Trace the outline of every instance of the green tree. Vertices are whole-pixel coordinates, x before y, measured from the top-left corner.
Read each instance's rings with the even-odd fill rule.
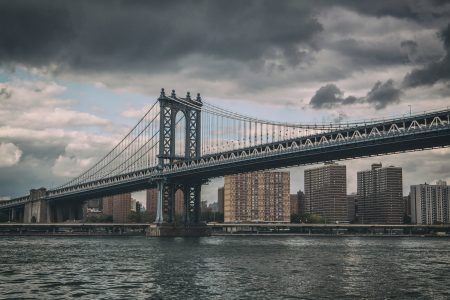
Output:
[[[205,211],[201,213],[201,220],[207,222],[216,222],[221,223],[224,221],[224,217],[223,213],[209,211]]]
[[[113,221],[113,217],[110,215],[99,215],[95,216],[91,216],[87,218],[86,217],[86,222],[89,223],[112,223]]]
[[[297,214],[291,214],[290,218],[290,222],[293,223],[301,223],[301,215]]]
[[[302,215],[300,219],[302,224],[303,223],[314,224],[318,224],[325,223],[325,221],[323,217],[317,214],[311,213],[306,213]]]
[[[139,213],[141,212],[131,211],[128,216],[128,222],[133,223],[140,223],[141,221],[141,213]]]

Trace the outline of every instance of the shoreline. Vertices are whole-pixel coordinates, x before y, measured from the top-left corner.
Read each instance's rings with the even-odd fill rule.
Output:
[[[308,233],[221,233],[213,232],[209,237],[288,237],[308,237],[341,238],[351,238],[355,237],[364,238],[418,238],[416,237],[425,238],[450,238],[450,235],[422,234],[391,234],[393,235],[385,234],[344,234]],[[127,233],[85,233],[81,232],[69,233],[68,232],[60,233],[27,232],[19,233],[10,233],[0,232],[0,238],[5,237],[65,237],[128,237],[145,237],[152,238],[144,233],[131,232]]]

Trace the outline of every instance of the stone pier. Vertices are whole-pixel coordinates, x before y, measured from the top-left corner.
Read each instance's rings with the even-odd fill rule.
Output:
[[[46,188],[41,188],[39,189],[34,189],[30,190],[30,195],[31,201],[25,204],[24,209],[24,223],[49,223],[49,208],[46,198],[45,200],[46,194]]]

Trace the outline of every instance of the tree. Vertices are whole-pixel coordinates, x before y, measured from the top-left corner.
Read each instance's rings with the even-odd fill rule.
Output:
[[[310,224],[317,223],[324,223],[324,219],[320,215],[312,213],[305,213],[305,214],[298,215],[300,214],[292,214],[290,218],[292,224],[293,223],[312,223]]]
[[[91,216],[87,218],[86,217],[86,222],[89,223],[112,223],[113,221],[113,217],[110,215],[99,215],[95,216]]]
[[[218,212],[206,211],[202,211],[201,214],[201,220],[207,222],[216,222],[221,223],[224,221],[224,217],[223,213]]]
[[[131,223],[140,223],[141,221],[141,213],[136,211],[131,211],[128,216],[128,221]]]
[[[297,214],[291,214],[290,218],[290,222],[293,223],[301,223],[301,215]]]

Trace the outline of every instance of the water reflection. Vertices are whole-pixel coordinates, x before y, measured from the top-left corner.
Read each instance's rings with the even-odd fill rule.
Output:
[[[291,299],[414,298],[449,299],[450,291],[447,281],[450,275],[450,256],[447,239],[400,238],[263,237],[217,237],[192,239],[178,238],[64,238],[8,237],[0,238],[0,295],[6,299],[29,298],[56,299],[82,298],[93,299],[148,299],[152,298],[179,299],[236,299],[247,298],[270,299]]]

